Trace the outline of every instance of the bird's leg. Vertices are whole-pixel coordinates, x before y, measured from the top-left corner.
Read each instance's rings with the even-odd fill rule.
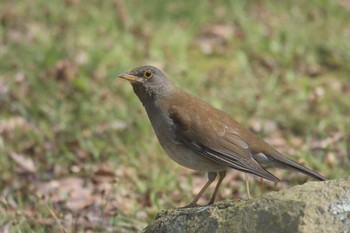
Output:
[[[260,178],[260,185],[261,191],[263,194],[265,187],[264,186],[264,182],[263,178]],[[277,184],[276,182],[275,184]]]
[[[202,195],[207,189],[214,181],[216,179],[217,173],[218,172],[208,172],[208,180],[207,182],[200,191],[189,205],[185,206],[185,208],[189,207],[193,207],[198,206],[197,203],[199,199]]]
[[[251,199],[250,191],[249,182],[249,177],[247,173],[245,173],[245,182],[246,190],[248,198],[249,199]]]
[[[220,186],[221,186],[221,184],[226,175],[226,170],[218,172],[219,174],[219,179],[214,191],[212,195],[208,204],[209,205],[213,204],[215,201],[216,196]]]

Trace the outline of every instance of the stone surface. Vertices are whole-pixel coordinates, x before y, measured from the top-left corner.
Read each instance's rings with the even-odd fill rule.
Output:
[[[304,233],[309,233],[313,232],[322,233],[336,232],[343,233],[350,233],[350,177],[342,179],[319,182],[311,182],[278,192],[271,192],[259,198],[250,200],[233,200],[217,203],[211,206],[182,209],[168,210],[161,211],[156,217],[155,221],[148,226],[143,232],[147,233],[161,232],[168,233],[194,232],[207,233],[211,232],[220,233],[244,232],[293,233],[297,232]]]

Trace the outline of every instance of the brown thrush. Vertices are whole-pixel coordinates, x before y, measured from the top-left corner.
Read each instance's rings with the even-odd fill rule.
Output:
[[[150,66],[142,66],[125,73],[120,74],[119,77],[130,81],[134,91],[144,106],[160,144],[167,154],[176,162],[190,169],[208,172],[208,181],[188,206],[195,206],[203,193],[219,174],[219,180],[208,204],[214,203],[216,195],[228,168],[232,168],[264,178],[273,182],[279,182],[278,178],[264,168],[268,167],[289,168],[300,172],[319,180],[325,180],[325,178],[314,171],[288,158],[273,148],[267,143],[241,125],[227,114],[177,87],[157,68]]]

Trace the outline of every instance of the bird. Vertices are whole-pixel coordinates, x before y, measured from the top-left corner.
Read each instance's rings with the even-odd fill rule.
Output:
[[[216,196],[228,169],[232,168],[274,182],[281,181],[266,169],[270,167],[295,170],[323,182],[325,177],[283,155],[255,134],[243,126],[226,113],[216,108],[176,86],[161,70],[153,66],[146,65],[138,67],[118,75],[119,78],[127,80],[131,83],[133,90],[143,104],[156,136],[162,148],[171,159],[183,166],[193,170],[207,172],[208,180],[196,196],[186,207],[198,206],[198,201],[202,195],[218,176],[218,181],[207,205],[214,204]]]

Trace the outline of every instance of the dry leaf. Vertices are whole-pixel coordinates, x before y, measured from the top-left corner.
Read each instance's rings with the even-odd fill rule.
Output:
[[[4,81],[0,79],[0,102],[3,95],[4,97],[8,92],[9,88]]]
[[[78,211],[87,207],[93,204],[95,199],[93,195],[92,194],[92,190],[91,190],[87,188],[82,188],[78,190],[74,190],[74,192],[71,192],[66,203],[66,207],[71,210],[74,211]]]
[[[261,131],[263,127],[262,123],[259,119],[255,118],[251,118],[253,119],[250,119],[249,124],[251,130],[257,133],[260,132],[261,132]]]
[[[100,125],[96,128],[96,132],[101,134],[107,131],[121,131],[126,129],[128,125],[127,124],[125,121],[119,120],[114,120],[116,121],[108,122],[104,123]]]
[[[331,136],[321,140],[319,140],[312,142],[311,147],[313,149],[325,149],[329,146],[336,143],[338,141],[344,137],[345,136],[341,133],[338,133]]]
[[[10,227],[12,223],[13,222],[7,221],[6,221],[1,225],[0,226],[0,233],[9,233],[10,231]]]
[[[241,32],[235,24],[231,23],[223,23],[219,24],[215,24],[209,25],[203,29],[202,33],[198,36],[197,35],[196,41],[201,50],[204,54],[212,54],[213,52],[217,52],[224,53],[227,46],[227,43],[236,35],[240,37],[243,36]]]
[[[101,169],[99,169],[93,174],[92,179],[95,183],[98,183],[111,182],[115,181],[116,175],[114,172],[107,170]]]
[[[0,121],[0,134],[5,133],[11,132],[17,128],[26,129],[28,129],[30,125],[29,124],[25,118],[19,117],[14,117]]]
[[[12,152],[11,151],[10,156],[18,166],[24,170],[26,172],[32,173],[36,173],[37,171],[36,167],[33,161],[30,157],[24,155],[18,154],[14,152]]]
[[[334,167],[334,166],[337,162],[336,155],[332,152],[330,152],[326,154],[325,160],[326,162],[329,167]]]
[[[77,69],[76,64],[75,65],[72,61],[66,60],[59,60],[55,65],[49,72],[49,75],[54,77],[57,79],[55,80],[64,81],[71,81],[75,77],[77,73]]]
[[[79,177],[70,177],[59,180],[53,180],[49,182],[45,183],[40,183],[37,185],[37,189],[41,194],[48,195],[50,196],[50,200],[54,202],[67,201],[71,198],[75,198],[77,194],[86,195],[84,196],[92,195],[93,191],[93,187],[89,185],[85,185],[85,183],[83,179]]]

